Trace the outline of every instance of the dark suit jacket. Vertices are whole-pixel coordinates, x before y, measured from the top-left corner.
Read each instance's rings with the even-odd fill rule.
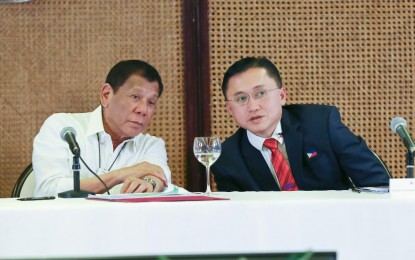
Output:
[[[368,147],[363,139],[353,134],[341,121],[340,115],[336,107],[320,105],[285,105],[283,109],[281,123],[289,161],[293,175],[300,190],[341,190],[351,188],[350,178],[356,186],[374,186],[389,185],[389,173],[382,163]],[[221,155],[211,168],[219,191],[278,191],[279,189],[260,151],[253,147],[248,140],[246,130],[240,128],[223,143]],[[313,151],[317,152],[314,157],[307,154]]]

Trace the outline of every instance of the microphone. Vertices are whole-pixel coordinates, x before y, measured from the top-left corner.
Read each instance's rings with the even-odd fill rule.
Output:
[[[72,127],[67,127],[63,128],[60,134],[61,138],[69,144],[69,147],[74,156],[80,157],[80,149],[78,144],[76,140],[76,132],[74,128]]]
[[[69,144],[69,147],[74,156],[73,159],[72,170],[73,168],[73,175],[74,189],[67,191],[58,193],[58,197],[63,198],[84,198],[89,196],[89,192],[80,190],[80,165],[79,161],[80,157],[80,149],[78,144],[76,140],[76,130],[72,127],[66,127],[62,129],[60,134],[61,138]]]
[[[392,131],[398,134],[398,135],[402,140],[409,153],[413,156],[414,156],[415,149],[415,145],[406,127],[407,126],[406,121],[404,118],[397,117],[392,119],[391,123],[391,127]]]
[[[74,190],[65,191],[65,192],[58,193],[58,197],[65,198],[81,198],[88,197],[88,195],[93,193],[86,191],[80,189],[80,167],[79,158],[91,173],[96,176],[99,180],[104,186],[108,194],[110,194],[107,186],[103,180],[95,173],[94,173],[84,161],[80,155],[80,149],[78,144],[76,140],[76,130],[72,127],[66,127],[62,129],[60,134],[61,138],[69,144],[69,147],[74,156],[73,159],[73,163],[72,167],[73,171],[74,186]]]

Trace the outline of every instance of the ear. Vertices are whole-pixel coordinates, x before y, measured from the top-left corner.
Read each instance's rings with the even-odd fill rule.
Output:
[[[287,100],[286,101],[287,95],[285,87],[282,87],[280,90],[279,97],[280,95],[281,105],[285,105]]]
[[[113,90],[111,86],[107,83],[105,83],[101,88],[100,97],[100,101],[102,106],[106,108],[107,106],[108,108],[109,101],[113,93]]]
[[[233,118],[233,114],[232,110],[231,105],[228,104],[230,103],[225,101],[226,103],[226,108],[227,110],[231,115]]]

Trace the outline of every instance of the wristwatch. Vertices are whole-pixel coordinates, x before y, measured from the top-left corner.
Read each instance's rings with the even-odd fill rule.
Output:
[[[153,192],[155,189],[156,185],[156,181],[153,179],[146,176],[141,179],[143,180],[150,183],[153,187]]]

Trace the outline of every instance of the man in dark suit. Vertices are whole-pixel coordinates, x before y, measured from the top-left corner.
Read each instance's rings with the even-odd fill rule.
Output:
[[[272,62],[265,58],[256,58],[249,57],[240,60],[231,66],[225,74],[222,84],[222,90],[225,97],[228,110],[240,127],[237,131],[222,144],[222,152],[219,158],[212,166],[212,171],[219,191],[246,191],[341,190],[363,186],[388,186],[390,176],[388,170],[379,158],[370,150],[363,139],[353,134],[341,121],[340,115],[336,107],[321,105],[286,105],[286,91],[282,85],[282,81],[278,70]]]

